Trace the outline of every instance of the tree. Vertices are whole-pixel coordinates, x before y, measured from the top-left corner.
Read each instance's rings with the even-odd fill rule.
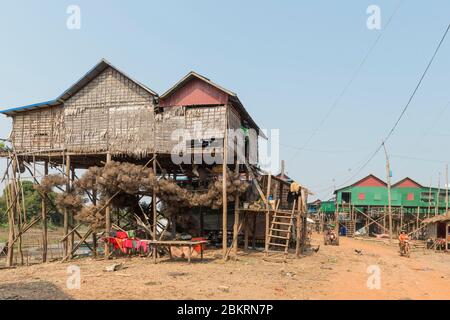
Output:
[[[22,181],[23,191],[23,196],[27,217],[28,221],[34,217],[41,215],[41,203],[42,199],[38,191],[34,189],[32,181]],[[56,211],[54,207],[50,205],[47,205],[48,211],[47,215],[50,219],[50,224],[58,226],[62,226],[62,215]],[[7,224],[7,218],[6,209],[7,211],[5,189],[2,196],[0,198],[0,224]],[[48,194],[53,203],[56,197],[56,192],[52,192]],[[22,205],[22,192],[20,191],[20,202]]]

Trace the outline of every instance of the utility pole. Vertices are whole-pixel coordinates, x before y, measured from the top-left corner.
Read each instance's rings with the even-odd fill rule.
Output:
[[[389,227],[389,238],[391,242],[392,240],[392,215],[391,196],[391,182],[390,177],[391,179],[391,174],[389,158],[385,145],[384,141],[382,144],[384,149],[386,160],[386,170],[387,178],[388,198],[388,207]]]
[[[442,172],[439,172],[438,179],[438,190],[435,203],[435,216],[439,214],[439,207],[440,193],[441,193],[440,189],[441,173]]]
[[[446,164],[446,180],[445,191],[446,189],[445,198],[445,202],[446,202],[445,204],[446,210],[445,214],[449,213],[448,212],[449,193],[448,192],[448,164]]]

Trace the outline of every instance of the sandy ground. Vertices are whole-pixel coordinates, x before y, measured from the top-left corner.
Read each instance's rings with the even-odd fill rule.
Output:
[[[397,248],[383,243],[353,239],[341,238],[341,246],[320,246],[319,252],[299,259],[288,259],[287,263],[263,261],[263,254],[258,252],[239,253],[237,261],[222,262],[219,251],[208,251],[203,262],[195,261],[189,265],[186,261],[164,259],[155,265],[150,258],[124,258],[107,261],[86,258],[68,263],[58,262],[0,270],[0,299],[290,299],[450,299],[450,254],[435,253],[421,249],[413,251],[411,258],[400,257]],[[71,265],[80,266],[81,284],[79,289],[68,289],[66,283],[68,277],[67,268]],[[114,263],[123,263],[124,269],[113,272],[105,272],[104,268]],[[380,289],[376,288],[377,282],[374,274],[367,271],[380,270]],[[321,243],[322,236],[314,235],[314,243]],[[367,285],[368,280],[376,287],[370,290]],[[361,250],[362,254],[355,253],[355,249]]]

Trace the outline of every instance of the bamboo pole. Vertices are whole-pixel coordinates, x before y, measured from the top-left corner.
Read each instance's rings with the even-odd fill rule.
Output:
[[[246,251],[248,250],[249,238],[249,229],[248,220],[249,220],[247,215],[245,216],[244,229],[244,250]]]
[[[300,253],[304,254],[305,250],[307,235],[307,198],[308,194],[306,189],[302,188],[301,191],[302,205],[300,214],[301,222],[301,238],[300,236],[301,241],[301,245],[300,249],[301,249]]]
[[[239,196],[237,192],[236,193],[234,199],[235,204],[234,205],[234,222],[233,235],[233,239],[236,239],[236,243],[233,247],[233,254],[236,260],[237,260],[238,242],[238,237],[239,229],[238,231],[239,225]],[[238,176],[239,172],[239,165],[237,160],[235,163],[235,175]]]
[[[440,183],[441,173],[439,173],[438,178],[438,189],[436,197],[435,208],[435,216],[439,214],[439,208],[440,192]]]
[[[94,258],[97,258],[98,252],[97,234],[96,233],[94,229],[92,233],[93,249],[93,254]],[[92,191],[92,203],[94,206],[94,208],[97,204],[97,191],[98,190],[94,189]]]
[[[420,206],[418,206],[417,209],[416,225],[416,229],[420,228],[419,227],[419,220],[420,210]]]
[[[225,129],[223,149],[222,173],[222,245],[223,259],[226,260],[227,256],[227,197],[227,175],[228,141],[228,107],[225,116]]]
[[[401,206],[400,209],[400,231],[403,230],[403,206]]]
[[[295,253],[297,257],[300,255],[301,247],[301,214],[302,202],[303,200],[300,192],[297,199],[297,208],[296,227],[296,249]],[[294,207],[295,209],[295,204]]]
[[[257,214],[253,214],[252,227],[252,249],[255,250],[256,248],[256,237],[257,219]]]
[[[9,204],[9,209],[7,210],[8,216],[8,246],[6,266],[10,268],[13,264],[14,250],[14,242],[13,244],[14,236],[14,211],[13,207],[15,206],[15,196],[13,193],[12,187],[11,186],[11,182],[9,174],[9,169],[7,169],[7,194],[9,195],[8,206]],[[8,161],[11,162],[11,159]]]
[[[271,188],[271,172],[268,173],[268,174],[266,198],[267,199],[266,206],[265,225],[265,249],[266,255],[268,254],[269,246],[269,240],[270,216],[270,205],[269,200]]]
[[[157,239],[157,218],[156,197],[156,193],[155,188],[153,188],[152,195],[152,209],[153,229],[153,240],[156,241]],[[153,167],[153,173],[156,179],[156,154],[154,154],[153,158],[154,158],[152,163]],[[153,258],[155,264],[157,260],[157,247],[155,244],[153,247]]]
[[[447,215],[448,211],[449,200],[448,183],[448,164],[446,164],[446,176],[445,193],[445,206],[446,210],[445,212]]]
[[[22,227],[22,217],[20,211],[20,203],[18,185],[17,170],[18,172],[18,162],[16,157],[14,157],[13,162],[13,185],[12,187],[14,191],[14,195],[15,201],[13,213],[16,215],[18,231],[19,235],[18,240],[18,248],[20,257],[21,265],[25,264],[24,263],[24,259],[22,247],[22,237],[21,233]]]
[[[70,175],[69,181],[69,185],[70,191],[73,187],[73,184],[75,180],[75,167],[72,163],[71,165],[70,168],[71,177]],[[70,252],[69,250],[70,256],[69,258],[72,258],[75,251],[74,249],[73,251],[75,238],[74,239],[75,233],[71,233],[69,240],[70,245],[69,246]],[[69,213],[69,226],[71,230],[74,226],[74,212],[72,211],[70,212]]]
[[[109,236],[109,233],[111,229],[111,208],[108,204],[105,209],[105,230],[106,236]],[[110,248],[109,243],[105,242],[104,249],[105,256],[108,260],[110,257]],[[106,156],[106,164],[109,164],[111,161],[111,154],[108,152]]]
[[[385,152],[386,162],[386,173],[387,177],[388,197],[388,205],[389,225],[389,238],[391,242],[392,240],[392,235],[393,237],[392,230],[392,215],[391,196],[391,181],[390,177],[391,177],[390,169],[390,165],[389,158],[384,142],[383,143],[383,147]]]
[[[431,197],[432,181],[432,177],[430,181],[429,191],[429,195],[428,202],[429,202],[428,209],[427,218],[431,217],[430,216],[431,210]]]
[[[44,263],[47,262],[48,242],[47,220],[46,195],[44,191],[44,196],[42,197],[41,204],[42,226],[42,246],[43,248],[42,259]],[[44,176],[48,175],[48,163],[49,162],[45,161],[44,166]]]
[[[68,213],[67,209],[63,209],[63,226],[64,236],[68,235],[69,229]],[[67,179],[68,179],[67,164],[68,158],[69,160],[71,156],[67,157],[63,154],[63,161],[62,165],[63,169],[62,169],[66,178]],[[63,243],[63,252],[64,258],[68,253],[68,240],[66,239]],[[67,190],[67,183],[66,185],[66,192]]]

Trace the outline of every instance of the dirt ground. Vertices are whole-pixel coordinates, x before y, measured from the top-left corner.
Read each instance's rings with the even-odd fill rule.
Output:
[[[341,246],[324,246],[320,235],[315,234],[313,244],[321,244],[319,252],[297,259],[288,259],[287,263],[264,261],[262,252],[239,253],[237,261],[222,262],[219,251],[208,250],[202,263],[196,260],[189,264],[185,261],[164,259],[155,265],[150,258],[122,258],[108,261],[86,258],[67,263],[58,262],[0,270],[0,299],[290,299],[450,299],[450,255],[417,249],[412,252],[411,258],[400,257],[396,246],[378,242],[345,238],[341,238]],[[79,289],[68,289],[66,283],[68,277],[67,268],[71,265],[80,266],[81,284]],[[368,273],[368,267],[370,272],[379,268],[380,274],[380,288],[369,289],[366,282],[373,283],[374,273]],[[115,263],[123,263],[124,268],[114,272],[104,272],[105,267]]]

